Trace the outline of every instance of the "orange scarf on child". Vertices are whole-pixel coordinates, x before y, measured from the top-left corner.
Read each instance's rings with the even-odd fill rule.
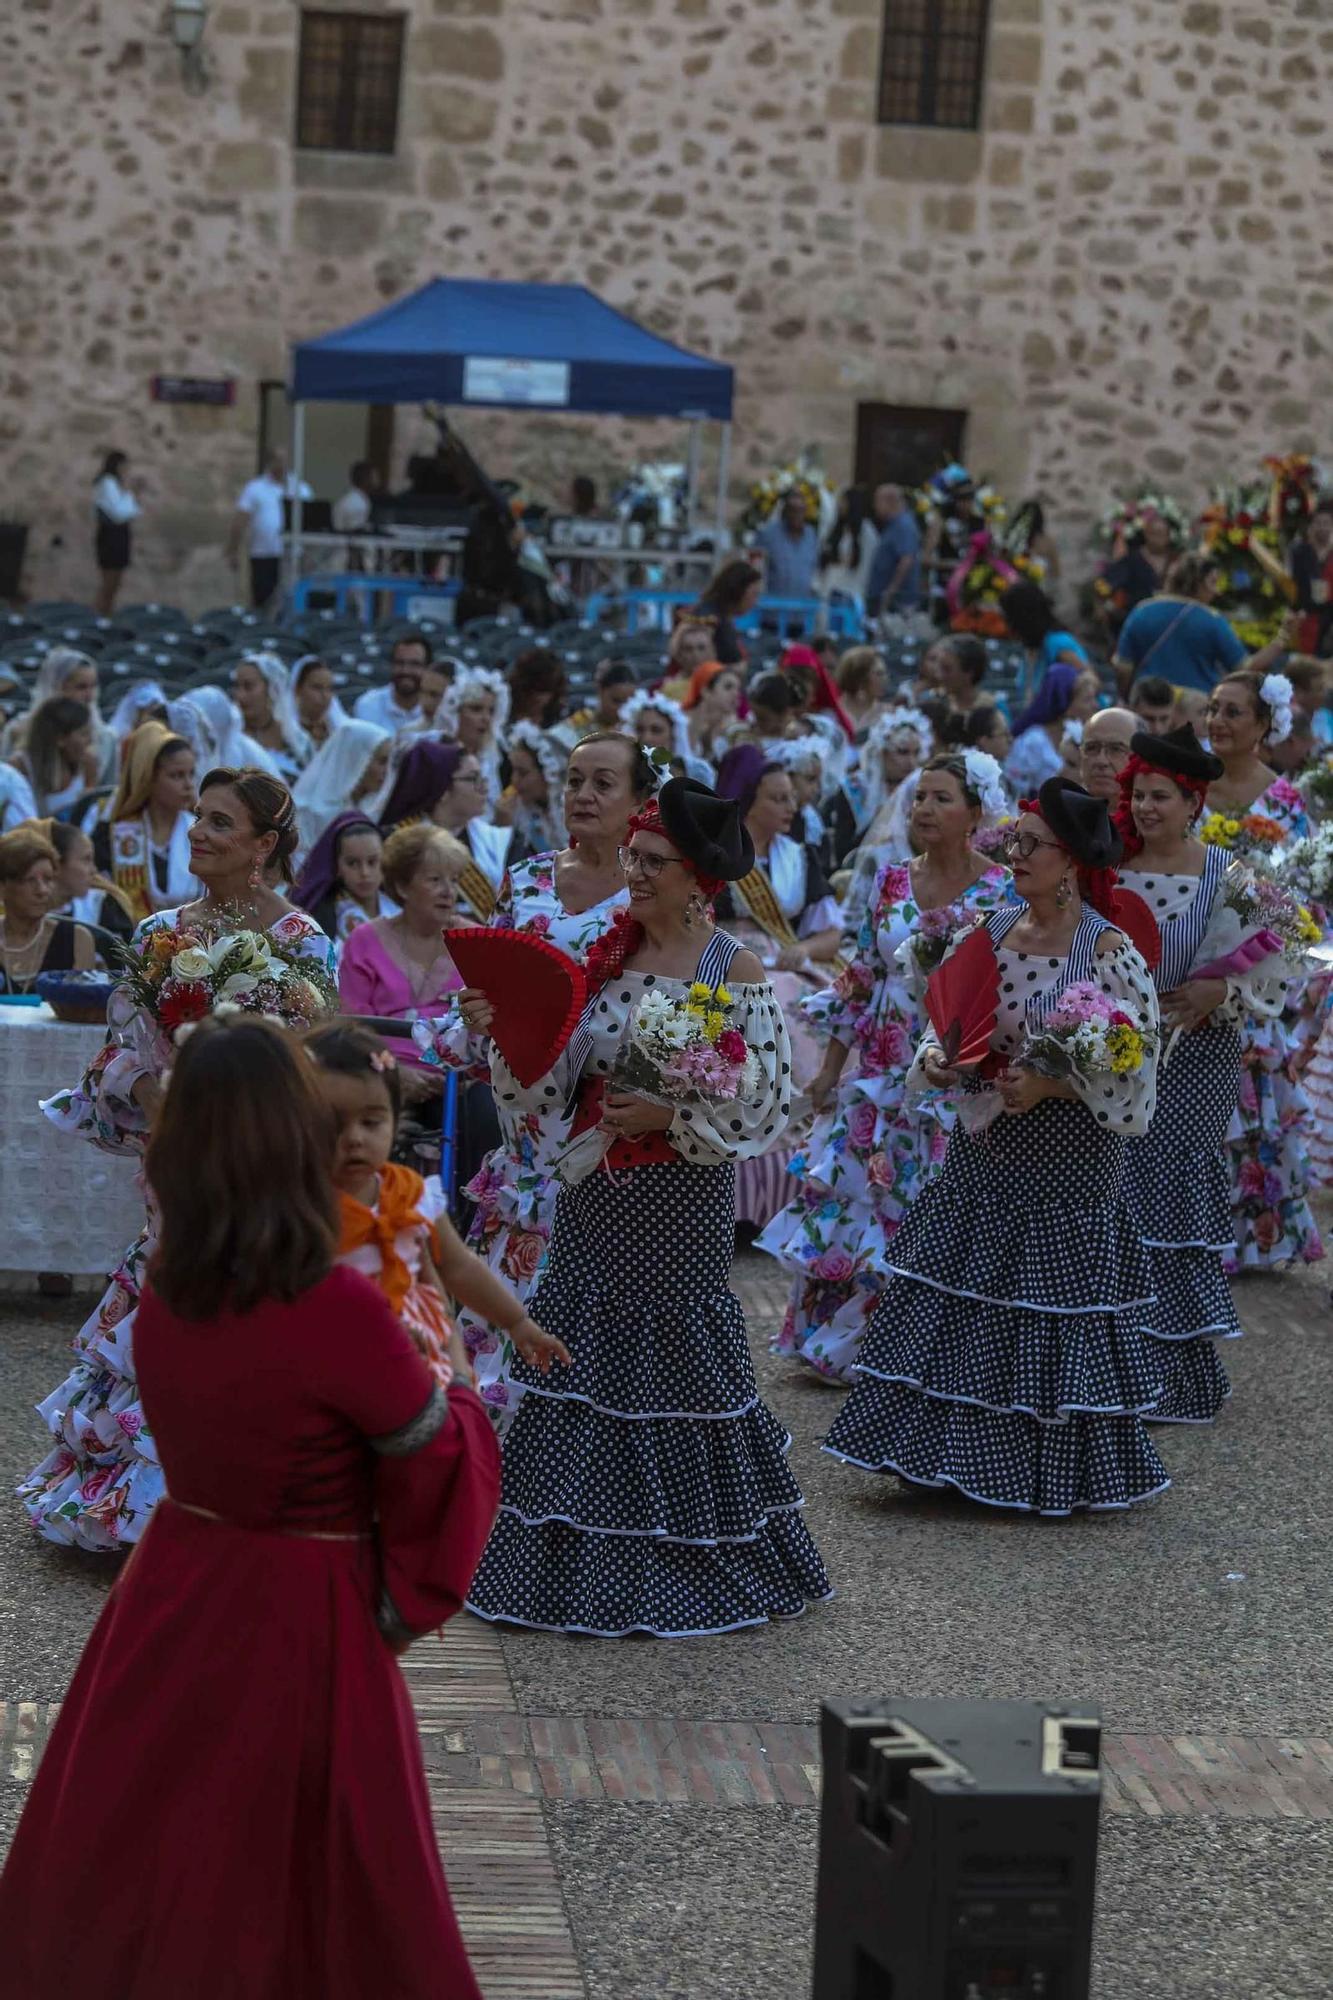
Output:
[[[429,1226],[417,1206],[424,1191],[424,1181],[416,1171],[390,1162],[380,1170],[378,1208],[372,1209],[340,1191],[340,1226],[339,1257],[372,1244],[378,1250],[382,1261],[378,1282],[394,1312],[399,1314],[414,1280],[396,1247],[397,1237],[408,1228]]]

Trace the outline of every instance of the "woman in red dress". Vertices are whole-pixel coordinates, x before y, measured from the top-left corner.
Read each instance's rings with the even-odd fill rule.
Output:
[[[249,1015],[203,1022],[182,1047],[146,1159],[161,1208],[161,1239],[135,1329],[140,1388],[159,1446],[168,1491],[111,1594],[86,1649],[39,1770],[0,1884],[0,1997],[30,2000],[67,1991],[81,1938],[93,1951],[103,1991],[139,2000],[479,2000],[440,1867],[411,1705],[393,1655],[459,1609],[497,1509],[499,1455],[481,1402],[459,1383],[443,1392],[378,1290],[358,1272],[334,1266],[338,1217],[329,1169],[334,1143],[313,1067],[275,1026]]]

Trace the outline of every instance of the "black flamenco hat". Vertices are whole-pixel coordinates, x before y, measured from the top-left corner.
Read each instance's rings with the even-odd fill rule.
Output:
[[[1092,796],[1081,785],[1057,775],[1041,785],[1038,796],[1040,814],[1060,842],[1081,865],[1093,869],[1114,868],[1121,858],[1124,845],[1112,822],[1106,801]]]
[[[1167,773],[1201,781],[1212,781],[1222,776],[1224,769],[1222,761],[1202,746],[1192,725],[1187,723],[1161,736],[1137,731],[1131,739],[1131,752],[1148,764]]]
[[[739,880],[752,870],[755,858],[753,843],[743,823],[737,800],[721,797],[709,787],[688,777],[670,778],[660,791],[657,801],[664,833],[701,875],[729,882]]]

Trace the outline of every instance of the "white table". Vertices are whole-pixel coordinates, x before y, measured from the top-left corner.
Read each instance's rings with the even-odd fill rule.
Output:
[[[21,1272],[53,1271],[82,1276],[110,1273],[142,1227],[144,1213],[135,1160],[104,1153],[82,1138],[63,1134],[44,1117],[38,1102],[65,1086],[74,1086],[105,1039],[104,1027],[59,1023],[44,1002],[40,1007],[0,1006],[0,1269]]]

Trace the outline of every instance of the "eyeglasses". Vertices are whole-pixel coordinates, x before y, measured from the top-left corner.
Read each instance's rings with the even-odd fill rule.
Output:
[[[1059,843],[1042,839],[1032,834],[1010,834],[1006,840],[1005,851],[1010,855],[1026,861],[1040,848],[1058,849]]]
[[[683,865],[678,857],[661,856],[622,846],[617,849],[617,857],[623,872],[627,875],[637,870],[648,880],[656,880],[667,865]]]

